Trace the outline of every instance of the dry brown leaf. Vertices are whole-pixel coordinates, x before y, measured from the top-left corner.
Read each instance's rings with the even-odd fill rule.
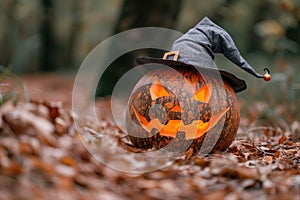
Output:
[[[69,156],[64,156],[61,160],[62,163],[69,166],[73,167],[77,167],[77,164],[75,160]]]
[[[277,153],[274,154],[274,158],[276,159],[279,158],[279,157],[281,154],[279,150],[275,152]]]
[[[40,134],[43,135],[50,135],[55,132],[54,131],[54,127],[52,123],[41,117],[39,117],[30,112],[19,108],[20,109],[15,109],[12,111],[8,113],[3,114],[3,118],[5,123],[9,126],[14,133],[18,135],[21,134],[27,134],[35,136]]]
[[[258,168],[252,168],[241,166],[242,167],[238,167],[236,170],[239,178],[244,179],[248,179],[259,180],[260,178],[259,173],[257,169]]]
[[[287,139],[287,137],[283,135],[283,137],[282,135],[278,141],[278,144],[283,144]]]
[[[271,156],[266,155],[264,158],[265,162],[269,164],[272,164],[273,160],[273,157]]]
[[[7,161],[9,162],[0,165],[0,174],[3,174],[5,176],[18,176],[22,174],[24,170],[21,164],[22,163],[19,163],[15,161]]]

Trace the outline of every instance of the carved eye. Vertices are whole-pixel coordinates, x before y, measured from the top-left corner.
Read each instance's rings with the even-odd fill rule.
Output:
[[[205,85],[198,90],[192,97],[192,99],[194,99],[204,103],[208,103],[210,101],[212,86],[211,84],[206,84],[208,85]]]
[[[153,82],[150,88],[150,91],[151,99],[154,100],[158,98],[166,96],[170,96],[170,94],[168,92],[162,85],[155,81],[154,84]]]

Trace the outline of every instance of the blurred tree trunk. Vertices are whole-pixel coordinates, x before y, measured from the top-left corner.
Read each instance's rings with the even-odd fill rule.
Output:
[[[115,33],[116,33],[130,29],[140,27],[150,26],[170,28],[174,27],[176,18],[177,18],[181,4],[181,0],[148,0],[144,1],[136,0],[125,0],[122,9],[118,22],[115,29]]]
[[[44,71],[51,71],[57,69],[58,65],[57,62],[57,58],[56,54],[57,50],[57,46],[53,31],[53,26],[52,22],[53,18],[53,0],[43,0],[42,2],[44,13],[44,17],[41,30],[41,70]]]
[[[43,71],[51,71],[60,69],[63,67],[71,67],[74,63],[74,59],[73,57],[75,49],[75,45],[78,37],[79,30],[81,27],[81,20],[82,14],[81,10],[83,1],[77,0],[73,0],[68,4],[66,4],[65,13],[67,15],[71,15],[71,27],[67,30],[68,36],[64,40],[59,42],[58,37],[54,31],[57,26],[55,23],[55,19],[54,12],[57,6],[56,4],[61,2],[50,0],[43,0],[44,18],[41,31],[41,67],[40,69]]]
[[[116,25],[114,32],[116,34],[123,31],[135,28],[142,27],[153,27],[174,28],[176,20],[180,10],[182,0],[148,0],[144,1],[138,0],[124,0],[121,10],[119,19]],[[113,62],[107,69],[100,80],[97,95],[100,96],[110,95],[116,83],[120,77],[134,66],[135,60],[137,54],[150,55],[154,57],[158,54],[161,56],[162,51],[154,50],[140,50],[125,54]]]
[[[6,30],[3,35],[4,35],[1,42],[0,40],[0,50],[3,50],[0,55],[0,59],[1,65],[5,66],[5,67],[11,64],[14,53],[18,45],[19,38],[18,37],[18,26],[16,17],[17,3],[19,3],[15,0],[13,1],[7,2],[7,8],[3,16],[4,17],[6,18],[5,23],[6,28],[4,29]]]
[[[70,32],[70,36],[67,44],[66,53],[66,61],[65,65],[70,67],[74,65],[75,63],[74,55],[76,44],[82,24],[82,20],[81,22],[82,17],[82,13],[81,9],[83,6],[83,1],[79,0],[73,0],[72,3],[72,18],[71,22],[72,24]]]

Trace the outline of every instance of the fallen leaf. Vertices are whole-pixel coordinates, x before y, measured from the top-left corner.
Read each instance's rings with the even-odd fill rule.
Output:
[[[271,156],[266,155],[264,158],[265,162],[269,164],[272,164],[273,160],[273,157]]]
[[[278,144],[283,144],[287,139],[287,137],[283,135],[283,137],[282,135],[278,141]]]

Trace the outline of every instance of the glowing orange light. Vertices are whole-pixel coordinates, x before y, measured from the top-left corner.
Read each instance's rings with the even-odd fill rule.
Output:
[[[158,82],[154,82],[154,84],[153,82],[150,88],[150,91],[151,99],[154,100],[161,97],[166,96],[170,96],[170,95],[166,89],[160,84]]]
[[[147,119],[138,113],[135,107],[133,107],[134,112],[140,124],[145,130],[149,132],[154,128],[155,128],[159,131],[161,136],[176,137],[177,131],[184,131],[186,139],[194,139],[200,137],[216,125],[229,109],[229,107],[220,112],[213,116],[211,118],[209,121],[204,123],[202,120],[195,120],[190,124],[186,125],[180,120],[169,120],[167,124],[165,125],[160,122],[158,118],[155,118],[148,122]]]
[[[212,86],[211,84],[208,84],[204,86],[198,90],[192,98],[193,99],[197,100],[204,103],[208,103],[210,101]]]

